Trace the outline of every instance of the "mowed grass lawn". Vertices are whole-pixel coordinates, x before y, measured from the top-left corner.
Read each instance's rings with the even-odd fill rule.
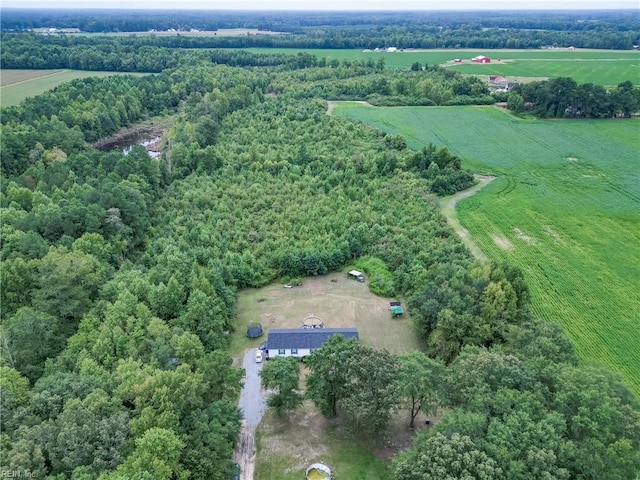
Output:
[[[366,282],[360,283],[350,278],[344,273],[332,273],[332,274],[304,279],[303,285],[291,288],[285,288],[279,283],[259,289],[248,289],[241,292],[238,299],[237,316],[237,333],[233,338],[231,350],[234,356],[239,356],[248,348],[256,347],[267,338],[268,331],[272,328],[297,328],[301,326],[305,318],[311,315],[321,318],[326,327],[334,328],[355,327],[359,330],[360,341],[378,349],[384,348],[393,353],[398,353],[420,348],[410,316],[393,319],[388,310],[390,300],[372,295]],[[244,336],[248,323],[260,322],[266,334],[262,338],[251,340]]]
[[[439,146],[445,145],[464,160],[462,165],[477,172],[499,177],[474,196],[458,203],[459,220],[488,257],[520,266],[525,273],[532,295],[532,308],[536,317],[561,323],[575,342],[578,353],[584,361],[602,362],[623,376],[636,394],[640,393],[640,120],[526,120],[515,118],[495,107],[375,108],[343,102],[332,113],[365,122],[387,131],[404,135],[411,149],[419,149],[430,141]]]
[[[103,72],[68,70],[61,70],[2,70],[0,74],[1,83],[0,92],[0,105],[5,107],[17,105],[23,100],[29,97],[33,97],[54,88],[62,83],[76,79],[96,76],[99,77],[111,75],[126,74],[123,72]],[[135,75],[146,75],[138,73],[125,73]]]
[[[384,348],[396,354],[421,348],[410,317],[392,319],[388,310],[390,299],[380,298],[370,293],[367,284],[350,279],[345,273],[333,273],[328,275],[303,279],[303,285],[289,289],[277,284],[258,289],[248,289],[240,292],[237,309],[237,331],[233,337],[231,350],[238,361],[246,348],[254,348],[267,339],[267,332],[273,328],[299,328],[307,316],[313,315],[322,318],[326,327],[358,327],[361,342],[379,349]],[[269,410],[257,429],[257,443],[256,478],[288,480],[298,480],[304,477],[306,467],[315,462],[321,461],[330,465],[337,478],[357,480],[389,480],[391,476],[387,460],[394,451],[379,448],[379,444],[348,431],[341,418],[326,420],[309,400],[301,407],[280,420]],[[392,421],[391,430],[395,443],[408,444],[413,432],[409,430],[407,412],[403,412]],[[263,337],[251,340],[245,337],[246,325],[258,321],[266,331]]]
[[[466,74],[481,75],[503,75],[514,78],[547,78],[572,77],[578,84],[591,83],[603,85],[616,85],[628,80],[637,85],[640,81],[640,52],[634,51],[591,50],[583,49],[515,50],[463,49],[407,50],[400,52],[376,52],[351,49],[346,50],[334,49],[275,49],[262,48],[247,50],[262,53],[273,53],[277,52],[294,53],[300,51],[311,53],[320,58],[343,60],[366,60],[371,59],[377,62],[379,58],[384,58],[386,69],[408,69],[414,63],[443,65]],[[494,61],[489,64],[481,64],[467,63],[471,58],[478,55],[486,55]],[[461,64],[450,63],[457,58],[466,62]]]

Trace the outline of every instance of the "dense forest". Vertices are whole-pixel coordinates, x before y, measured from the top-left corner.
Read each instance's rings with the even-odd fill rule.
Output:
[[[380,63],[332,63],[306,55],[256,56],[244,53],[212,53],[171,51],[175,64],[162,64],[157,75],[77,79],[14,107],[2,109],[0,258],[1,262],[0,469],[29,472],[41,479],[229,479],[241,419],[236,404],[244,373],[233,366],[228,346],[235,327],[236,292],[243,287],[258,287],[285,278],[327,274],[364,257],[390,275],[392,293],[406,298],[426,351],[396,356],[336,338],[310,360],[306,394],[326,416],[340,415],[374,438],[383,438],[391,412],[404,408],[412,421],[417,410],[445,409],[441,422],[417,436],[413,446],[392,461],[393,480],[417,480],[456,477],[520,479],[540,478],[629,479],[640,470],[640,404],[620,379],[600,367],[579,365],[571,344],[558,326],[533,319],[522,273],[514,266],[474,260],[437,208],[437,197],[468,188],[475,179],[444,145],[426,145],[419,151],[410,150],[402,136],[385,134],[361,124],[327,115],[327,99],[359,99],[385,104],[446,105],[493,102],[482,81],[430,66],[388,73]],[[122,128],[159,115],[171,123],[160,160],[152,159],[141,145],[130,153],[97,151],[90,145]],[[127,45],[19,34],[14,42],[29,46],[29,63],[49,62],[48,46],[91,55],[99,45]],[[278,393],[271,402],[281,415],[299,405],[295,366],[285,384],[267,374],[262,379]],[[138,46],[141,57],[167,53],[159,46]],[[3,37],[3,60],[17,50]],[[344,352],[339,363],[332,361],[334,351]],[[635,92],[638,87],[623,85],[618,90]],[[530,92],[517,93],[528,103]]]

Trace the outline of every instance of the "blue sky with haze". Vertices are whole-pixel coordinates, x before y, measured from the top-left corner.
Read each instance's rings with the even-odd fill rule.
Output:
[[[483,0],[479,1],[467,0],[337,0],[268,0],[264,1],[248,0],[108,0],[101,2],[95,2],[84,0],[2,0],[2,8],[102,8],[157,9],[270,10],[507,10],[526,10],[599,9],[636,9],[640,12],[640,4],[638,0],[519,0],[512,2],[501,0]]]

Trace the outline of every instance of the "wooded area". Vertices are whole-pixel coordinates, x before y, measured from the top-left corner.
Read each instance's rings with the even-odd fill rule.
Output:
[[[394,292],[406,298],[427,351],[398,357],[335,338],[311,357],[307,396],[327,415],[340,414],[382,439],[390,413],[404,407],[409,422],[419,410],[447,409],[441,422],[393,460],[394,480],[438,478],[443,471],[487,478],[632,478],[640,467],[640,406],[620,379],[599,367],[578,365],[570,342],[556,325],[536,321],[528,310],[529,294],[518,267],[474,260],[438,210],[436,195],[452,194],[473,184],[473,177],[444,145],[429,145],[412,152],[402,136],[385,134],[358,123],[326,115],[328,99],[368,100],[379,105],[450,105],[494,102],[483,81],[433,66],[388,73],[380,63],[327,62],[305,54],[268,56],[241,52],[196,52],[168,49],[142,39],[3,35],[2,66],[38,68],[76,59],[86,69],[109,58],[132,71],[158,71],[158,75],[78,79],[2,112],[1,341],[2,348],[0,466],[51,479],[228,479],[232,469],[231,454],[238,437],[241,417],[235,405],[244,372],[234,367],[227,348],[234,329],[235,295],[239,288],[263,286],[280,278],[325,274],[367,255],[380,260],[392,275]],[[171,119],[160,161],[152,159],[140,145],[130,153],[97,151],[90,143],[156,115]],[[264,381],[279,392],[271,403],[282,414],[298,405],[296,364],[282,382],[265,373]],[[614,113],[637,110],[638,86],[623,84],[612,94],[626,99]],[[556,83],[536,84],[518,92],[524,102],[532,102]],[[559,116],[567,101],[544,107],[545,114]],[[342,364],[329,359],[331,348],[345,352]]]

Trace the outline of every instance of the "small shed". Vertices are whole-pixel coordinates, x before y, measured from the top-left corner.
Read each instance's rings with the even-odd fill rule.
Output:
[[[349,273],[349,275],[355,279],[360,282],[364,282],[364,276],[362,273],[362,272],[355,270],[351,270]]]

